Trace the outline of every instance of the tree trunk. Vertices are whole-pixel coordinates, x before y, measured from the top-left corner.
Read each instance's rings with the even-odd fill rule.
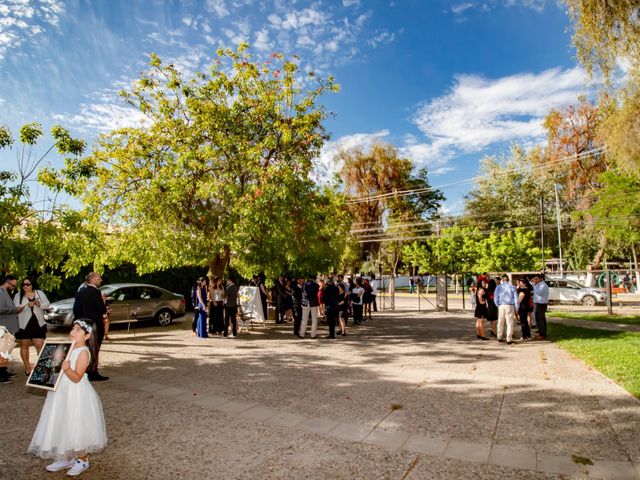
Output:
[[[604,257],[605,251],[607,245],[607,241],[605,235],[601,232],[599,240],[599,247],[593,260],[592,265],[593,269],[598,269],[600,266]]]
[[[210,278],[222,277],[230,259],[230,247],[225,245],[222,254],[218,253],[214,258],[209,260],[209,272],[208,274]]]
[[[640,271],[638,268],[638,263],[637,254],[634,241],[633,243],[632,241],[631,246],[632,252],[635,269],[636,286],[636,290],[640,285]]]

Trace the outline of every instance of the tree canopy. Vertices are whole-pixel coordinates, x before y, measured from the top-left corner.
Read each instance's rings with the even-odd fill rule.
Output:
[[[58,175],[47,175],[50,186],[77,194],[82,200],[91,225],[104,231],[100,246],[92,252],[95,262],[111,266],[126,261],[136,264],[140,273],[184,265],[209,265],[211,275],[220,275],[231,260],[244,275],[261,271],[270,274],[292,269],[297,265],[312,270],[324,267],[340,256],[341,245],[333,240],[346,230],[347,223],[340,213],[341,196],[320,189],[309,178],[315,159],[328,135],[323,126],[327,111],[317,102],[320,97],[339,88],[332,78],[300,77],[296,63],[276,53],[265,61],[255,61],[243,44],[237,51],[219,50],[209,71],[187,78],[175,67],[152,54],[149,68],[123,97],[132,106],[145,115],[141,125],[115,130],[101,137],[88,157],[68,163]],[[309,244],[325,240],[323,253],[316,255]]]
[[[69,268],[68,261],[78,242],[82,242],[81,235],[77,228],[75,212],[58,203],[55,197],[32,189],[42,163],[52,151],[75,159],[84,152],[86,146],[84,141],[72,138],[69,131],[58,125],[52,127],[50,132],[53,142],[42,152],[38,147],[43,140],[44,133],[41,123],[31,122],[23,125],[19,130],[18,138],[6,127],[0,125],[0,148],[11,149],[15,152],[16,160],[15,168],[0,171],[0,271],[20,275],[38,273],[40,287],[49,289],[57,287],[61,280],[60,273]]]

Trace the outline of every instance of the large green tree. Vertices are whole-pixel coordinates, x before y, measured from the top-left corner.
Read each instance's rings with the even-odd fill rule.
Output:
[[[340,175],[344,185],[344,191],[350,196],[349,207],[353,217],[353,234],[362,245],[363,256],[374,262],[380,257],[394,273],[400,263],[403,248],[411,237],[430,233],[430,220],[437,216],[437,211],[444,198],[442,192],[429,186],[427,169],[420,169],[414,173],[414,163],[409,159],[401,156],[396,146],[389,143],[376,142],[368,150],[358,147],[337,153],[336,160],[342,164]]]
[[[0,149],[11,149],[15,154],[15,163],[1,168],[0,175],[0,271],[22,275],[35,273],[42,288],[51,289],[57,287],[61,280],[60,273],[68,268],[67,262],[79,243],[85,242],[77,228],[77,214],[58,202],[56,197],[43,189],[34,188],[42,164],[52,152],[76,158],[83,153],[86,146],[84,141],[72,138],[69,131],[57,125],[50,129],[52,143],[43,149],[41,148],[44,137],[43,126],[35,121],[22,125],[16,138],[8,127],[0,126]]]
[[[610,80],[619,60],[630,61],[635,68],[639,67],[640,53],[640,6],[637,0],[564,0],[568,7],[569,13],[574,23],[573,43],[576,47],[579,60],[591,74],[599,70],[606,76]]]
[[[341,245],[325,241],[323,251],[314,256],[308,245],[327,239],[331,231],[338,237],[346,224],[338,212],[341,199],[318,188],[308,177],[328,135],[323,127],[326,111],[317,101],[324,93],[339,90],[332,78],[320,79],[311,74],[302,79],[295,62],[275,53],[265,61],[255,61],[243,44],[237,51],[220,50],[208,72],[199,72],[192,78],[185,78],[177,68],[152,54],[149,70],[143,73],[130,92],[122,93],[125,100],[146,117],[140,125],[115,130],[99,139],[91,154],[79,161],[71,162],[49,184],[78,194],[95,228],[102,228],[105,234],[93,254],[95,262],[111,265],[126,261],[136,264],[140,273],[184,265],[208,265],[212,275],[220,275],[231,260],[243,274],[260,271],[270,274],[293,269],[300,263],[307,269],[323,267],[340,254],[326,252]]]

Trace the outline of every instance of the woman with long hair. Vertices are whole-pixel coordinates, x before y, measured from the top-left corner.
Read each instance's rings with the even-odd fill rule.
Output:
[[[210,312],[209,319],[209,333],[214,334],[223,335],[224,331],[224,306],[225,292],[221,277],[216,277],[210,282],[209,297]]]
[[[50,303],[45,294],[36,287],[33,280],[27,277],[22,282],[20,292],[14,296],[14,303],[16,307],[23,307],[18,315],[19,329],[16,333],[15,338],[20,341],[20,352],[26,373],[28,376],[31,370],[31,365],[29,360],[31,344],[35,347],[37,353],[39,354],[46,338],[47,328],[44,318],[44,311],[49,307]]]
[[[494,301],[494,295],[497,285],[496,280],[491,279],[487,282],[483,282],[484,287],[486,294],[487,305],[488,311],[488,316],[487,318],[490,322],[490,334],[495,337],[497,336],[496,331],[496,324],[498,317],[498,309]]]

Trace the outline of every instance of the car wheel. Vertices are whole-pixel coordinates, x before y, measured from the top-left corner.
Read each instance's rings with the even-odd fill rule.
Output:
[[[156,314],[155,319],[159,326],[166,326],[170,325],[173,319],[173,314],[168,310],[161,310]]]
[[[586,296],[582,298],[582,305],[585,306],[595,306],[596,304],[596,298],[590,295],[586,295]]]

